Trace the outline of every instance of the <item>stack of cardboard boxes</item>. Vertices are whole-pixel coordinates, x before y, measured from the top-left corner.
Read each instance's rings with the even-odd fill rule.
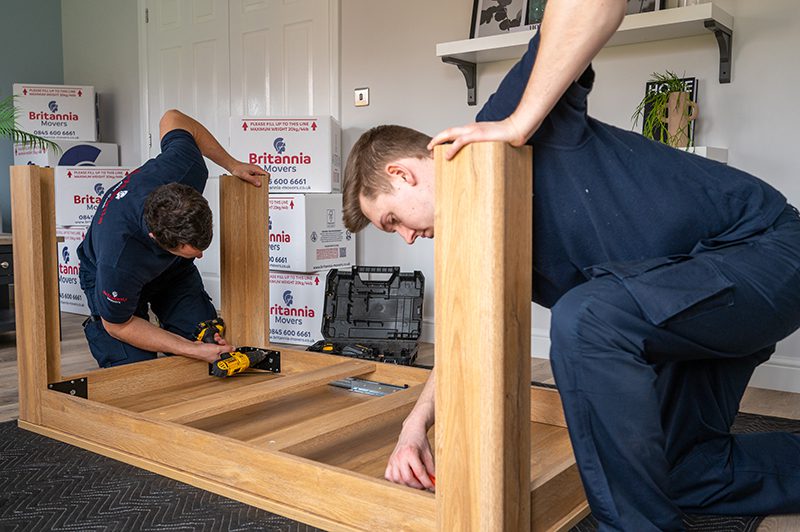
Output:
[[[42,85],[18,83],[13,86],[17,106],[20,112],[17,121],[21,129],[53,141],[60,147],[59,151],[23,145],[14,145],[14,165],[33,164],[55,168],[56,235],[64,239],[58,246],[60,302],[62,311],[88,315],[89,311],[78,278],[80,267],[77,255],[77,249],[106,190],[125,177],[131,169],[119,167],[118,145],[98,142],[98,126],[97,99],[93,86]]]
[[[270,302],[270,337],[273,342],[309,345],[322,338],[321,330],[324,301],[325,276],[331,268],[347,268],[355,264],[355,236],[345,229],[342,220],[341,173],[341,135],[339,123],[330,116],[304,117],[237,118],[231,121],[231,154],[236,158],[262,167],[271,174],[269,188]]]

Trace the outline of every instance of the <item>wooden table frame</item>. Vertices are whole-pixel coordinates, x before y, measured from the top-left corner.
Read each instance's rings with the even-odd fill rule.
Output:
[[[11,168],[11,183],[21,427],[327,530],[565,530],[589,512],[569,443],[557,392],[530,386],[531,152],[491,142],[466,147],[452,162],[445,162],[437,148],[436,263],[437,419],[435,439],[437,462],[437,494],[416,490],[386,482],[381,475],[406,415],[412,408],[429,374],[427,370],[283,349],[281,375],[252,374],[223,379],[208,376],[208,364],[182,357],[170,357],[65,377],[60,373],[59,311],[52,169],[27,166]],[[228,337],[234,345],[269,345],[268,291],[267,186],[259,189],[225,176],[220,183],[222,314],[229,326]],[[382,397],[360,396],[326,384],[348,376],[407,386],[406,390]],[[53,390],[50,384],[88,379],[88,399]]]

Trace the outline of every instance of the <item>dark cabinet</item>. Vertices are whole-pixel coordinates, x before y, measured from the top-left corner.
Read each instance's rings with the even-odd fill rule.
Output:
[[[11,303],[10,290],[13,283],[13,258],[11,240],[11,234],[0,234],[0,333],[15,329],[15,321],[13,305]]]

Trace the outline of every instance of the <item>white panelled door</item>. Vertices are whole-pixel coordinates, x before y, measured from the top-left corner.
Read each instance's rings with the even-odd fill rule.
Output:
[[[174,108],[196,118],[223,144],[227,144],[229,125],[230,93],[228,0],[147,0],[148,121],[151,144],[149,156],[154,157],[160,152],[159,121],[165,110]],[[214,239],[210,247],[196,263],[216,307],[220,307],[219,250],[218,239]],[[214,209],[218,204],[218,179],[211,178],[204,194]],[[208,161],[209,176],[219,176],[224,170]],[[219,235],[218,216],[214,216],[214,234]]]
[[[330,114],[338,117],[338,32],[338,2],[326,0],[230,0],[231,68],[231,111],[234,116],[262,117],[272,115],[309,115]]]
[[[228,138],[230,102],[229,35],[228,0],[148,0],[147,46],[148,106],[149,128],[152,140],[149,157],[153,157],[159,153],[158,125],[160,117],[167,109],[176,108],[198,119],[224,144]],[[212,175],[222,170],[217,167],[216,172],[209,168]]]
[[[147,11],[146,38],[147,107],[148,126],[151,142],[149,158],[159,154],[158,122],[165,109],[176,108],[196,118],[227,148],[229,143],[229,120],[231,116],[251,116],[324,114],[339,115],[339,43],[338,32],[339,0],[144,0]],[[218,177],[223,170],[209,162],[210,177],[205,193],[214,213],[214,240],[202,259],[196,261],[206,287],[216,306],[220,307]]]

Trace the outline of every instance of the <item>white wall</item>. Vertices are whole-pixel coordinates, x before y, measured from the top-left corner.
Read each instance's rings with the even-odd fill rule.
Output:
[[[138,40],[137,2],[133,0],[62,0],[62,24],[64,83],[94,85],[100,96],[100,137],[102,141],[120,144],[120,163],[124,166],[139,166],[142,162],[139,106],[140,90]]]
[[[391,2],[368,0],[344,0],[341,11],[341,73],[343,152],[345,157],[359,136],[370,127],[381,124],[398,124],[408,126],[433,135],[445,127],[471,120],[479,107],[467,107],[464,77],[455,67],[444,65],[435,54],[436,42],[464,39],[469,36],[471,2],[463,0],[440,0],[433,2],[414,0]],[[432,240],[420,240],[412,246],[405,244],[398,236],[385,234],[370,227],[358,235],[358,263],[369,265],[399,265],[405,270],[421,270],[426,277],[425,316],[426,326],[423,332],[427,340],[432,340],[433,296],[434,277],[433,244]],[[358,87],[370,87],[370,106],[357,108],[353,106],[353,90]],[[484,99],[488,94],[478,94]]]
[[[701,116],[697,131],[698,144],[728,147],[730,164],[755,174],[781,190],[794,203],[800,205],[800,184],[792,154],[796,149],[796,123],[800,116],[797,105],[792,105],[800,80],[795,53],[800,47],[800,13],[795,0],[755,2],[748,0],[715,0],[735,17],[732,84],[718,84],[718,48],[713,35],[604,49],[593,62],[598,76],[590,101],[590,112],[597,118],[625,128],[631,127],[630,117],[643,92],[644,83],[652,71],[670,70],[698,78]],[[346,0],[342,6],[342,119],[345,155],[362,131],[380,123],[399,123],[433,134],[446,127],[470,121],[513,62],[505,62],[479,66],[478,107],[467,107],[464,80],[456,68],[441,63],[435,56],[435,43],[468,38],[472,2],[462,0],[379,2],[367,0]],[[433,315],[433,243],[423,242],[410,247],[394,235],[384,235],[371,228],[365,231],[359,242],[359,257],[363,264],[397,264],[408,269],[421,269],[427,276],[425,320],[430,326]],[[759,370],[753,380],[756,385],[800,391],[800,333],[782,342],[771,362]],[[549,313],[538,307],[534,308],[533,356],[547,356]],[[353,108],[352,90],[364,86],[370,87],[370,107]],[[424,336],[433,337],[428,325]]]

